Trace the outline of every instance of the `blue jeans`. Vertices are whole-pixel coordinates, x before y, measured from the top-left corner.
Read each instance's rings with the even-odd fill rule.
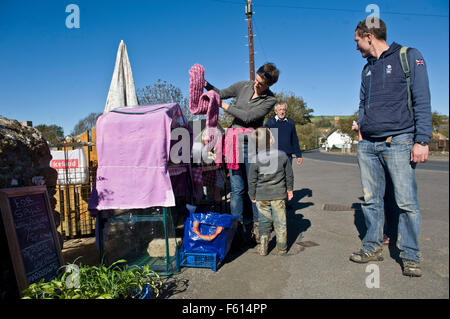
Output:
[[[258,222],[258,210],[255,203],[252,203],[250,201],[248,193],[248,180],[247,178],[250,166],[250,164],[248,161],[248,153],[247,144],[244,144],[244,163],[239,163],[239,170],[233,170],[229,169],[230,177],[231,190],[230,201],[230,206],[231,214],[238,217],[238,220],[242,223],[244,222],[243,217],[244,205],[246,201],[251,203],[254,222]]]
[[[394,190],[395,199],[399,208],[399,215],[397,246],[400,251],[400,258],[419,261],[421,256],[418,243],[421,221],[421,215],[418,207],[417,194],[417,186],[415,174],[415,164],[410,161],[410,152],[414,143],[412,133],[398,135],[393,137],[389,146],[385,141],[365,140],[359,141],[357,154],[365,203],[362,205],[367,231],[362,241],[363,250],[372,252],[383,245],[384,207],[384,198],[386,184],[385,171],[391,178]]]

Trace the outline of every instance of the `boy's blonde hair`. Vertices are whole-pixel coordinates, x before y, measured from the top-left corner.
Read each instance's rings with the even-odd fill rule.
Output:
[[[260,151],[270,149],[270,147],[274,142],[274,138],[269,128],[263,127],[262,127],[255,129],[251,134],[251,140],[255,143],[256,147],[256,150]]]

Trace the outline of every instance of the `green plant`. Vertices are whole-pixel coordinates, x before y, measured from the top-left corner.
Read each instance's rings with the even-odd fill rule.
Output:
[[[59,273],[56,278],[49,282],[45,282],[43,278],[40,282],[31,284],[28,288],[24,290],[22,299],[116,299],[139,298],[147,284],[156,298],[159,294],[159,290],[161,286],[161,279],[157,273],[149,269],[148,265],[142,267],[126,265],[126,261],[122,259],[112,264],[108,267],[104,265],[96,266],[87,266],[81,264],[75,267],[71,264],[61,267],[60,271],[65,268],[67,270]],[[77,269],[74,275],[73,268]],[[68,267],[72,271],[67,271]],[[125,264],[121,266],[118,264]]]

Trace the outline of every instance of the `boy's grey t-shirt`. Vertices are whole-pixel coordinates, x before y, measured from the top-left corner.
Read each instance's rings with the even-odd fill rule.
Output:
[[[293,172],[291,162],[285,153],[276,149],[272,149],[268,151],[259,152],[257,156],[250,159],[251,164],[249,169],[248,180],[249,195],[251,200],[269,200],[286,199],[286,190],[293,190]]]

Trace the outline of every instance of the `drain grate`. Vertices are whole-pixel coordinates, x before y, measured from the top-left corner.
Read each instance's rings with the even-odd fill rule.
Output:
[[[353,211],[354,209],[352,206],[339,204],[323,204],[322,209],[322,210],[329,211]]]

